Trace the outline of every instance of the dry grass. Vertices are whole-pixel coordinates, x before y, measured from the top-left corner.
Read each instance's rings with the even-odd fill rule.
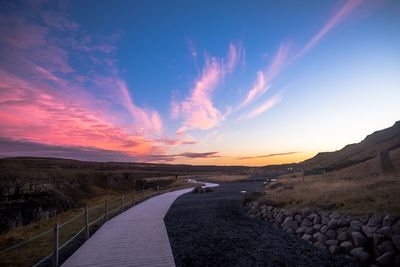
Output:
[[[235,175],[223,174],[219,174],[217,175],[207,176],[203,178],[207,180],[207,181],[218,182],[229,182],[236,181],[245,180],[249,178],[249,175]]]
[[[372,176],[364,178],[336,177],[331,175],[317,176],[307,176],[303,179],[299,174],[295,177],[290,176],[282,177],[277,183],[283,184],[272,190],[266,190],[265,196],[263,196],[264,200],[271,202],[276,205],[288,208],[294,208],[308,206],[318,206],[343,212],[349,212],[359,214],[378,212],[380,213],[387,212],[400,216],[400,179],[399,175],[380,177]]]
[[[0,254],[0,266],[31,266],[44,257],[52,253],[53,237],[53,233],[51,232],[42,237],[10,251]],[[48,230],[53,228],[56,222],[62,223],[81,213],[85,209],[74,209],[61,213],[54,217],[42,220],[10,231],[5,234],[0,236],[0,250],[22,242]],[[116,201],[110,202],[108,207],[110,211],[120,207],[121,202],[119,198],[123,195],[112,192],[104,195],[83,200],[83,203],[87,204],[89,208],[97,207],[89,211],[89,223],[104,215],[105,209],[105,201],[117,199]],[[59,229],[60,246],[69,239],[84,226],[84,214]],[[164,190],[157,191],[151,190],[145,191],[145,195],[146,199],[158,194],[183,188],[194,186],[183,180],[178,180]],[[124,195],[124,205],[126,209],[131,206],[133,201],[133,193]],[[143,196],[142,192],[135,192],[135,203],[143,202]],[[94,224],[92,228],[97,228],[103,223],[102,219],[98,224]],[[110,218],[119,212],[119,210],[114,213],[110,214]]]

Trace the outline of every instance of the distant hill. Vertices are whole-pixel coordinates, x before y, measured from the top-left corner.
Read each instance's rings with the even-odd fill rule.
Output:
[[[319,153],[314,157],[297,164],[305,170],[323,170],[327,172],[347,170],[352,170],[352,173],[366,174],[370,175],[375,174],[398,171],[400,164],[400,120],[391,127],[377,131],[369,135],[362,141],[358,143],[347,145],[339,151]]]

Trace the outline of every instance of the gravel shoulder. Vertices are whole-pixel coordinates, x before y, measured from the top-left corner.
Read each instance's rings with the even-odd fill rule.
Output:
[[[178,198],[171,207],[164,219],[168,233],[175,260],[176,266],[358,266],[353,262],[340,258],[336,258],[331,256],[326,252],[316,248],[306,242],[275,228],[268,222],[258,219],[253,219],[247,216],[245,207],[242,203],[243,194],[239,191],[244,190],[249,192],[262,190],[262,182],[233,182],[222,184],[218,187],[214,188],[214,192],[201,194],[188,193]]]

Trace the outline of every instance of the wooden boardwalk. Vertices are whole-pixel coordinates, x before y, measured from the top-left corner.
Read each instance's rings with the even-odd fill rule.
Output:
[[[92,266],[149,266],[153,267],[162,266],[175,266],[174,260],[165,225],[163,220],[168,210],[174,201],[180,196],[191,191],[193,188],[189,188],[163,194],[149,199],[131,208],[107,222],[86,242],[69,258],[64,262],[63,267]],[[216,184],[206,184],[206,186],[216,186]]]

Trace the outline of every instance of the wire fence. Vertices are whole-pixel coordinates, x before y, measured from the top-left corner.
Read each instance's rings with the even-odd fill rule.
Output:
[[[0,250],[0,266],[32,266],[36,267],[47,266],[52,266],[57,267],[81,245],[99,228],[107,221],[121,213],[127,209],[153,196],[175,190],[174,188],[160,190],[157,188],[156,190],[138,191],[123,195],[119,198],[108,200],[95,206],[91,207],[86,206],[83,210],[73,217],[61,223],[57,222],[54,224],[53,228],[43,232],[19,243]],[[193,179],[187,181],[193,183],[203,183]]]

